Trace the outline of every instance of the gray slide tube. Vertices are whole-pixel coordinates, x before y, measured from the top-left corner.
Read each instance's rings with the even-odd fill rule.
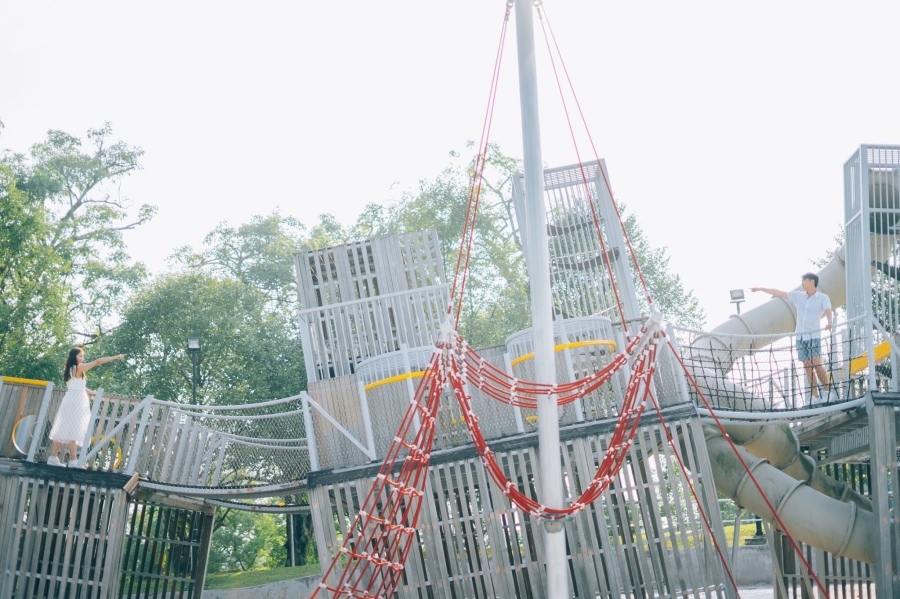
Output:
[[[743,447],[737,447],[737,451],[744,460],[768,499],[794,539],[832,553],[871,564],[875,561],[873,536],[876,519],[872,513],[858,508],[856,503],[846,503],[825,496],[768,464],[766,460],[753,455]],[[777,527],[774,516],[728,442],[716,428],[706,425],[706,437],[716,489]]]

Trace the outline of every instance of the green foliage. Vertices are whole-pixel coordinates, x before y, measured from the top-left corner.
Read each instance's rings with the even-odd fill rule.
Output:
[[[187,246],[177,249],[172,258],[175,264],[193,271],[201,271],[235,280],[264,292],[268,295],[273,308],[295,310],[297,305],[297,287],[293,267],[295,254],[310,247],[311,241],[306,241],[306,229],[298,220],[275,213],[267,217],[253,216],[250,222],[235,228],[224,221],[205,237],[203,249],[197,250]],[[325,214],[322,219],[332,225],[333,218]],[[320,227],[313,229],[313,235],[317,235]]]
[[[18,188],[14,171],[8,165],[0,164],[0,299],[0,368],[5,375],[50,379],[55,379],[61,370],[58,348],[66,343],[69,333],[69,326],[66,302],[69,292],[59,274],[64,267],[63,262],[50,246],[42,242],[52,233],[44,204]]]
[[[523,254],[510,230],[511,213],[507,201],[511,196],[512,175],[521,169],[521,162],[505,155],[493,144],[488,151],[480,205],[476,225],[476,236],[465,293],[460,332],[473,346],[480,347],[503,343],[508,335],[531,326],[529,287]],[[434,228],[438,233],[448,278],[453,276],[469,199],[474,159],[464,166],[454,152],[454,163],[434,179],[420,181],[418,192],[404,194],[397,203],[387,206],[372,204],[367,206],[347,235],[355,239]],[[635,219],[620,206],[626,230],[654,301],[666,317],[684,325],[698,327],[704,323],[705,316],[694,293],[685,290],[680,278],[669,271],[669,258],[664,248],[653,248]]]
[[[318,557],[315,549],[314,532],[311,513],[307,512],[288,516],[293,518],[293,547],[295,563],[299,565],[318,563]],[[286,564],[290,566],[290,558],[288,555]]]
[[[188,336],[200,336],[202,348],[200,371],[202,387],[198,392],[198,404],[230,404],[265,400],[293,395],[305,387],[301,348],[295,325],[284,313],[266,310],[267,296],[262,290],[233,279],[220,279],[202,272],[163,275],[134,295],[123,308],[121,324],[102,338],[97,351],[110,355],[125,353],[129,358],[98,373],[99,385],[107,383],[119,392],[141,397],[150,394],[160,399],[187,402],[191,400],[192,364],[185,348]]]
[[[286,537],[285,516],[270,514],[261,514],[245,511],[235,510],[230,512],[224,522],[213,534],[210,548],[208,572],[245,571],[255,569],[269,569],[283,566],[285,562],[285,553],[284,542]]]
[[[218,573],[211,572],[207,575],[205,588],[213,590],[220,589],[233,589],[259,586],[297,578],[315,575],[321,573],[321,567],[317,564],[303,566],[279,568],[271,570],[256,570],[236,572]]]
[[[86,137],[92,148],[84,150],[80,139],[60,131],[50,131],[44,141],[34,145],[28,155],[9,153],[0,158],[0,220],[3,226],[0,242],[0,297],[3,307],[0,316],[0,370],[3,374],[58,380],[61,362],[76,333],[92,338],[104,328],[104,320],[114,314],[118,305],[145,278],[144,266],[130,262],[121,233],[148,221],[156,209],[145,205],[133,212],[130,201],[118,193],[122,180],[140,167],[141,149],[113,139],[111,126],[107,123],[103,128],[89,130]]]
[[[504,199],[509,194],[511,177],[519,167],[519,161],[503,155],[497,146],[491,146],[486,161],[487,165],[476,227],[476,237],[470,262],[461,320],[460,332],[475,348],[503,343],[508,334],[530,326],[530,308],[524,258],[508,228],[509,216]],[[416,193],[405,193],[396,204],[385,206],[371,204],[366,207],[351,231],[351,236],[358,238],[401,233],[434,228],[438,234],[448,278],[453,277],[468,206],[474,162],[462,163],[454,152],[454,162],[433,180],[422,180]]]

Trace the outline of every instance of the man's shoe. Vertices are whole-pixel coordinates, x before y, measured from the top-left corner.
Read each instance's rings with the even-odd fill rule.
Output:
[[[69,461],[67,466],[70,468],[82,468],[82,469],[86,468],[86,464],[82,464],[80,467],[77,460],[72,460],[70,461]]]
[[[54,455],[48,458],[46,463],[48,464],[46,465],[61,467],[63,466],[58,457]]]

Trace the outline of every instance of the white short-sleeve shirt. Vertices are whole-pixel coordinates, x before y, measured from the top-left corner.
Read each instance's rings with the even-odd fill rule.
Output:
[[[831,309],[830,298],[824,293],[817,291],[811,297],[801,290],[788,291],[788,297],[797,307],[797,321],[795,331],[801,340],[810,339],[816,339],[820,338],[821,319],[825,311]]]

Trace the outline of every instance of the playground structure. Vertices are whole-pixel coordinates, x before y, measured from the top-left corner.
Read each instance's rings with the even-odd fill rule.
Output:
[[[0,433],[4,441],[0,472],[0,597],[162,597],[201,594],[213,515],[219,506],[288,513],[311,510],[321,563],[328,564],[352,529],[430,361],[449,293],[433,230],[319,250],[296,257],[310,389],[294,397],[243,406],[212,407],[108,396],[99,391],[93,406],[93,422],[79,458],[88,471],[45,466],[49,426],[63,392],[48,384],[4,378],[0,389]],[[838,306],[846,296],[847,318],[823,339],[823,357],[837,395],[824,404],[813,404],[793,346],[791,304],[775,299],[706,333],[669,325],[657,351],[650,386],[660,410],[646,409],[611,481],[595,500],[561,522],[568,535],[568,578],[574,596],[648,596],[691,593],[736,596],[727,573],[732,570],[716,490],[772,522],[773,516],[725,438],[709,419],[715,413],[813,569],[801,565],[782,531],[767,527],[779,597],[815,595],[814,575],[832,592],[892,596],[893,506],[887,501],[896,473],[896,369],[897,281],[892,270],[898,239],[900,149],[863,147],[847,164],[847,242],[821,272],[821,287]],[[467,355],[469,408],[464,410],[449,391],[437,395],[435,431],[414,538],[396,592],[399,596],[541,597],[544,584],[542,520],[513,502],[494,481],[470,436],[472,414],[502,473],[532,501],[541,495],[535,408],[495,401],[486,382],[491,366],[522,382],[534,378],[533,337],[530,329],[510,336],[506,344]],[[602,193],[603,163],[585,165],[592,178],[590,199],[578,181],[580,166],[545,170],[556,319],[554,351],[558,381],[583,381],[620,359],[631,342],[621,326],[640,305],[624,261],[623,239],[605,226],[616,286],[627,299],[616,305],[598,240],[583,223],[587,201],[596,201],[605,224],[613,217],[611,199]],[[591,476],[613,445],[629,383],[626,370],[618,370],[590,392],[560,408],[560,446],[568,502],[590,489]],[[281,506],[261,499],[282,497]]]
[[[570,584],[575,596],[662,595],[714,589],[716,594],[731,596],[724,568],[712,548],[714,541],[723,547],[721,521],[709,484],[770,522],[776,518],[734,455],[740,454],[826,588],[866,594],[879,582],[872,564],[891,562],[878,552],[876,515],[889,507],[866,496],[872,475],[866,453],[877,443],[896,448],[894,435],[870,443],[865,433],[869,413],[893,410],[889,393],[896,385],[889,371],[875,368],[885,343],[893,344],[882,325],[860,326],[874,316],[864,310],[851,311],[822,342],[834,394],[824,404],[813,403],[793,342],[794,315],[790,303],[775,300],[707,332],[670,327],[667,333],[687,372],[661,347],[654,384],[662,411],[685,409],[674,436],[693,466],[673,476],[659,476],[676,457],[666,444],[660,420],[644,416],[627,466],[596,504],[567,522]],[[418,534],[397,593],[461,593],[468,596],[542,596],[539,523],[494,491],[485,498],[489,482],[467,437],[463,416],[449,394],[442,399],[425,490],[434,505],[422,507]],[[579,171],[586,169],[592,176],[591,197],[603,199],[599,163],[544,170],[557,324],[555,329],[556,369],[560,381],[572,381],[605,367],[624,342],[621,324],[629,300],[611,306],[610,282],[602,280],[600,244],[590,238]],[[568,501],[575,500],[600,459],[603,440],[590,434],[613,429],[625,382],[613,376],[606,387],[561,409],[562,449]],[[359,424],[331,455],[352,455],[351,445],[370,446],[364,409],[381,409],[399,415],[414,392],[411,381],[422,376],[433,348],[402,348],[397,354],[359,364],[360,380],[343,386],[360,389],[357,413],[346,418]],[[316,539],[324,562],[351,536],[377,468],[359,457],[327,464],[334,470],[310,477],[311,498],[326,537]],[[527,410],[488,401],[474,383],[469,392],[483,432],[510,479],[540,495],[535,435],[529,426],[535,415]],[[840,306],[853,257],[870,252],[886,263],[897,241],[893,231],[858,237],[867,247],[845,245],[821,272],[821,288]],[[784,534],[772,528],[767,536],[775,559],[779,597],[815,592],[809,571],[793,556]],[[480,351],[481,357],[518,379],[531,380],[529,330],[512,336],[504,347]],[[854,215],[857,221],[877,220],[900,204],[869,191],[868,213]],[[861,147],[870,169],[889,169],[896,178],[897,165],[872,164],[885,150]],[[329,396],[336,381],[310,384],[312,397]],[[707,419],[715,411],[736,448]],[[625,255],[614,235],[605,252],[611,257]],[[389,429],[377,445],[377,461],[387,453]],[[620,288],[628,278],[621,264],[614,276]],[[704,530],[699,512],[707,512],[713,530]],[[705,571],[689,567],[692,557],[705,563]],[[630,518],[610,517],[622,505]],[[647,514],[648,503],[660,509],[660,514]],[[332,429],[326,435],[334,444],[339,437]],[[324,417],[313,426],[330,429]],[[899,185],[878,193],[896,194]],[[686,489],[691,476],[696,496]],[[324,524],[337,520],[340,531]],[[684,500],[666,504],[661,497]],[[605,205],[605,223],[613,207]],[[648,496],[636,501],[642,487]],[[701,393],[711,404],[703,407]]]

